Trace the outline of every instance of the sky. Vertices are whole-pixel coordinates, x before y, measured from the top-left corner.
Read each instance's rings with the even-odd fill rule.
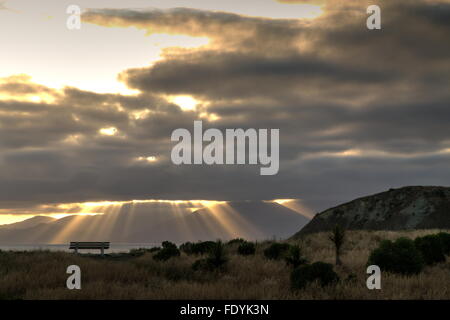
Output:
[[[358,197],[406,185],[450,185],[450,0],[389,1],[339,0],[234,0],[38,1],[11,0],[0,2],[0,224],[20,220],[38,214],[92,213],[96,203],[118,203],[130,201],[207,200],[212,201],[301,199],[309,211],[316,212]],[[170,161],[171,132],[178,128],[192,129],[194,120],[202,120],[205,128],[280,128],[280,170],[276,176],[260,176],[258,166],[176,166]],[[382,12],[382,30],[368,30],[366,8],[370,4],[380,5]],[[66,9],[72,3],[83,8],[81,30],[68,30]]]

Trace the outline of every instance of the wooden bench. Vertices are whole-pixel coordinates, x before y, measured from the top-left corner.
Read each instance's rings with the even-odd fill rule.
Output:
[[[75,253],[78,253],[79,248],[80,249],[99,249],[101,250],[101,254],[104,255],[104,250],[110,248],[110,242],[70,242],[70,246],[69,249],[74,249]]]

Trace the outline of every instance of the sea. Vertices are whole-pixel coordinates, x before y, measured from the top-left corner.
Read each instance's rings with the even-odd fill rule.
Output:
[[[0,244],[0,250],[5,251],[29,251],[42,250],[57,251],[70,252],[74,250],[70,249],[68,243],[63,244]],[[128,252],[132,249],[147,248],[147,249],[155,247],[160,246],[160,243],[116,243],[110,242],[110,249],[105,249],[105,253],[119,253]],[[100,251],[98,250],[80,250],[79,253],[97,253]]]

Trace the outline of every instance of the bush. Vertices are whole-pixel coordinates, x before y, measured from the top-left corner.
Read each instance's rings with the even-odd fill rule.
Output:
[[[191,242],[187,242],[182,244],[181,244],[179,248],[181,251],[189,255],[192,254],[192,248],[193,244]]]
[[[162,248],[165,249],[177,249],[177,248],[176,244],[173,243],[168,241],[164,241],[163,243],[162,241]]]
[[[412,240],[405,238],[400,238],[393,242],[389,240],[384,240],[380,243],[379,247],[373,250],[370,255],[368,261],[368,265],[378,265],[381,270],[390,272],[403,274],[407,275],[420,273],[424,266],[424,261],[420,251],[415,246]]]
[[[254,255],[256,250],[256,247],[254,243],[250,242],[244,242],[239,245],[237,252],[241,255]]]
[[[286,263],[296,268],[299,266],[307,263],[307,261],[303,256],[301,248],[297,245],[293,245],[295,246],[291,246],[286,257],[285,258]]]
[[[281,243],[273,242],[269,247],[264,250],[264,256],[269,259],[274,260],[276,260],[282,258],[290,248],[290,245],[286,243]]]
[[[424,262],[428,265],[432,265],[436,263],[443,262],[446,260],[444,253],[443,244],[442,246],[441,238],[436,235],[428,235],[423,237],[419,237],[414,240],[414,243],[416,247],[421,253],[424,259]]]
[[[299,267],[294,269],[291,274],[291,285],[292,289],[296,290],[303,289],[307,284],[312,282],[318,280],[321,286],[324,287],[332,284],[338,281],[339,277],[333,269],[333,265],[328,263],[320,262],[316,262],[310,265],[303,265]]]
[[[174,257],[180,256],[180,252],[175,244],[172,243],[167,241],[165,241],[161,244],[163,248],[158,251],[157,252],[153,257],[153,259],[161,261],[166,261],[171,258]]]
[[[446,255],[450,255],[450,233],[441,232],[436,235],[440,240],[442,245],[443,253]]]
[[[246,243],[247,241],[241,238],[237,238],[233,239],[227,242],[227,245],[240,244]]]
[[[220,241],[216,241],[211,249],[206,259],[202,259],[195,261],[192,267],[195,270],[201,270],[212,271],[220,269],[223,269],[228,260],[225,253],[225,249],[223,243]]]
[[[228,260],[225,253],[225,249],[223,244],[221,241],[217,241],[210,252],[209,253],[207,260],[209,264],[213,266],[215,268],[219,268],[223,266]]]
[[[214,247],[216,243],[213,241],[203,241],[205,242],[192,243],[191,246],[190,250],[190,254],[202,255],[210,252]]]

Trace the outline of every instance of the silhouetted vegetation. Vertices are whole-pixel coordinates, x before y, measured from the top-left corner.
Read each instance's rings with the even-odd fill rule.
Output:
[[[334,245],[335,249],[335,264],[337,265],[341,265],[342,263],[340,257],[341,253],[341,249],[344,243],[345,239],[345,229],[338,225],[336,225],[333,229],[329,237],[330,241],[332,241]]]
[[[207,262],[215,268],[221,268],[228,260],[226,256],[226,255],[223,243],[222,243],[219,239],[211,249],[208,255]]]
[[[437,234],[437,236],[440,240],[442,245],[443,251],[446,256],[450,255],[450,233],[441,232]]]
[[[312,264],[303,265],[299,267],[294,269],[291,274],[291,287],[296,290],[302,289],[308,284],[315,281],[318,281],[322,287],[330,285],[337,282],[339,278],[337,274],[333,269],[333,265],[328,263],[320,262],[316,262]]]
[[[232,245],[237,244],[241,245],[240,244],[248,242],[244,239],[240,238],[236,238],[234,239],[233,239],[227,242],[227,245]]]
[[[195,270],[206,270],[208,271],[223,270],[224,267],[228,260],[227,256],[226,256],[224,244],[219,240],[210,248],[210,250],[208,253],[208,257],[204,259],[197,260],[191,267]]]
[[[287,243],[283,243],[273,242],[269,247],[264,250],[264,256],[269,259],[273,260],[277,260],[283,258],[286,254],[290,247],[291,246]]]
[[[183,244],[180,246],[180,250],[181,250],[187,254],[190,255],[194,254],[195,255],[201,255],[206,254],[211,251],[211,249],[215,246],[215,242],[213,241],[205,241],[203,242],[199,242],[195,243],[187,242]]]
[[[238,254],[243,255],[254,255],[256,250],[256,247],[254,243],[250,242],[244,242],[240,244],[237,250]]]
[[[431,265],[422,264],[423,271],[419,276],[409,270],[405,273],[386,272],[384,260],[393,265],[410,266],[411,257],[422,256],[412,239],[423,237],[434,232],[429,230],[410,231],[346,231],[346,250],[340,253],[345,268],[333,268],[335,250],[330,244],[329,233],[317,233],[306,236],[301,243],[291,240],[276,244],[272,241],[259,242],[253,255],[240,255],[237,250],[242,241],[235,242],[231,245],[213,242],[200,243],[200,247],[209,246],[211,250],[199,255],[184,252],[192,245],[180,246],[181,253],[173,243],[166,242],[159,248],[134,249],[127,253],[106,253],[104,257],[98,254],[83,253],[76,255],[67,252],[31,251],[0,251],[0,299],[251,299],[430,299],[450,299],[449,280],[450,259]],[[366,268],[368,260],[382,268],[382,290],[372,291],[366,288]],[[82,290],[67,290],[65,285],[67,277],[66,267],[75,264],[82,268]],[[278,252],[277,259],[267,259],[265,250]],[[437,236],[444,244],[449,233],[443,233]],[[383,239],[387,241],[389,250],[379,250],[385,246]],[[405,240],[396,240],[401,236],[410,238]],[[154,256],[168,255],[159,260]],[[306,258],[311,264],[306,263]]]
[[[382,271],[386,271],[408,275],[420,273],[425,265],[421,252],[417,248],[413,240],[405,238],[400,238],[394,241],[384,240],[380,243],[379,247],[372,251],[368,260],[368,265],[378,265]]]
[[[162,261],[166,261],[171,258],[174,257],[180,256],[180,252],[175,244],[172,243],[165,240],[162,244],[162,249],[158,251],[157,252],[153,257],[156,260]]]
[[[419,237],[414,240],[414,243],[416,247],[421,253],[425,263],[428,265],[433,265],[433,264],[442,262],[446,260],[445,256],[444,251],[443,245],[441,241],[441,237],[434,235],[428,235],[423,237]]]
[[[189,255],[192,254],[192,247],[193,243],[191,242],[186,242],[184,243],[179,246],[179,250]]]
[[[299,267],[299,266],[307,263],[307,259],[303,256],[301,248],[297,245],[292,245],[289,249],[287,256],[285,258],[286,263],[291,266],[295,268]]]

